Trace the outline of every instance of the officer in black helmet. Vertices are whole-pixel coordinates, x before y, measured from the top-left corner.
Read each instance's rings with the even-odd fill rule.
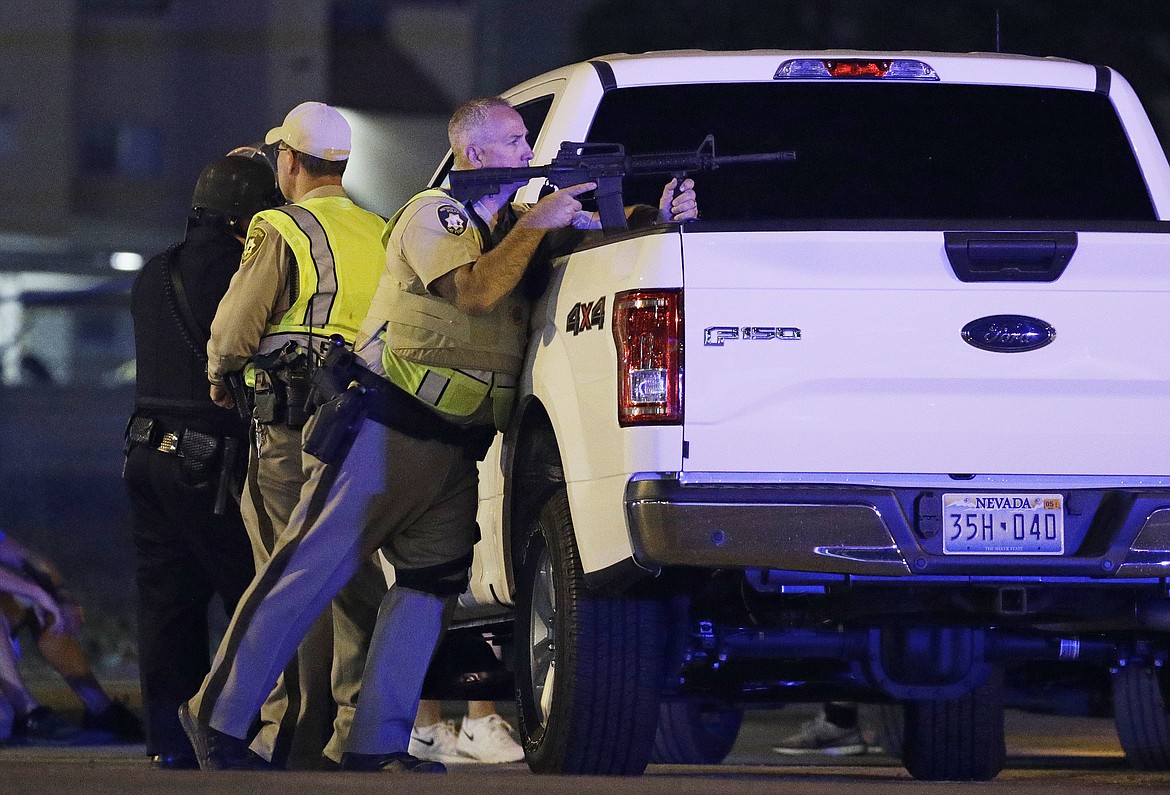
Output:
[[[274,206],[278,194],[272,169],[261,160],[231,155],[214,160],[202,171],[195,188],[184,240],[151,258],[135,280],[131,300],[137,359],[135,410],[128,427],[124,476],[132,508],[132,534],[135,541],[140,675],[148,732],[147,750],[160,768],[192,768],[198,766],[176,716],[176,709],[197,691],[209,665],[208,606],[213,594],[219,594],[229,617],[253,576],[253,556],[231,483],[238,460],[246,457],[246,425],[236,412],[218,407],[207,396],[206,345],[216,308],[240,262],[245,232],[254,213]]]

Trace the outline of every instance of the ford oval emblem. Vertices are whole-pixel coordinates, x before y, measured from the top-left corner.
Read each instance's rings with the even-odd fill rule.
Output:
[[[1031,317],[1019,315],[995,315],[977,319],[964,326],[961,333],[965,342],[977,348],[988,351],[1010,353],[1032,351],[1043,347],[1054,341],[1056,334],[1055,329],[1045,321]]]

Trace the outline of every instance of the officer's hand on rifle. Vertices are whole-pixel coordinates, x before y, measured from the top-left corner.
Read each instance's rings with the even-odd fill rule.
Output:
[[[693,180],[684,177],[681,182],[677,179],[671,179],[666,185],[661,196],[659,206],[659,223],[679,222],[693,220],[698,217],[698,209]]]
[[[589,182],[581,184],[565,187],[542,198],[527,212],[522,216],[516,225],[536,229],[556,229],[566,227],[572,224],[582,209],[581,203],[576,197],[581,194],[596,188],[596,183]]]

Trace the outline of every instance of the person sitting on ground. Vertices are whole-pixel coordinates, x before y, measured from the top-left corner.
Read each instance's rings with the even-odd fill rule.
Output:
[[[0,745],[15,738],[19,742],[27,732],[28,717],[36,715],[40,705],[25,684],[19,670],[17,657],[13,645],[5,640],[0,640]],[[51,632],[62,632],[69,620],[57,602],[42,588],[6,565],[0,564],[0,594],[18,596],[26,600],[41,622]],[[0,629],[8,639],[8,625],[4,615],[0,612]],[[0,547],[4,544],[2,531],[0,533]],[[21,719],[17,727],[17,716]]]
[[[85,656],[80,640],[83,612],[63,586],[63,579],[57,567],[45,557],[28,549],[0,530],[0,567],[5,571],[7,587],[0,588],[0,622],[5,635],[0,643],[14,660],[20,659],[16,637],[24,628],[30,632],[42,657],[64,680],[83,705],[82,734],[64,722],[51,707],[41,704],[21,685],[10,698],[14,711],[13,740],[59,742],[143,742],[144,736],[141,720],[123,704],[110,698],[96,677]]]

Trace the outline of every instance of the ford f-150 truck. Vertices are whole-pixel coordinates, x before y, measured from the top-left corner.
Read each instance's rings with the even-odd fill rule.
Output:
[[[537,164],[548,163],[564,141],[620,143],[629,155],[692,150],[710,134],[723,154],[793,151],[795,160],[694,173],[701,219],[593,237],[551,264],[548,288],[535,308],[520,398],[509,427],[481,466],[480,541],[460,620],[509,638],[527,763],[538,772],[637,774],[651,761],[718,761],[731,747],[744,707],[833,698],[884,704],[902,713],[901,759],[915,778],[992,779],[1004,765],[1004,705],[1061,688],[1091,705],[1111,701],[1122,746],[1136,766],[1170,768],[1167,658],[1170,648],[1170,358],[1160,348],[1170,337],[1170,167],[1133,89],[1112,69],[1057,59],[981,54],[757,51],[725,54],[698,51],[606,56],[550,72],[504,93],[526,120]],[[656,204],[664,176],[626,178],[624,201]],[[517,198],[536,201],[542,184],[534,179]]]

